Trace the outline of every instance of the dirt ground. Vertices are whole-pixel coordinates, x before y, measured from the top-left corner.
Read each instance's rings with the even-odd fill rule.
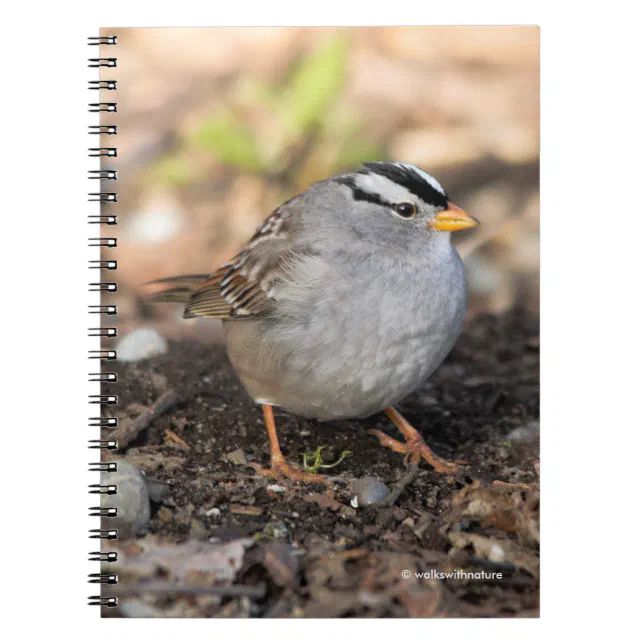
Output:
[[[338,478],[332,491],[320,486],[271,481],[258,475],[246,462],[269,463],[268,443],[261,414],[240,385],[222,349],[189,342],[171,343],[168,354],[134,364],[116,364],[120,382],[107,389],[119,396],[117,415],[121,431],[166,392],[175,391],[179,401],[142,431],[118,456],[141,469],[157,489],[147,536],[105,543],[102,550],[118,551],[119,561],[102,569],[119,573],[119,583],[106,594],[119,596],[119,608],[104,609],[105,616],[244,617],[326,617],[539,616],[539,322],[518,311],[498,317],[487,315],[469,321],[454,350],[430,381],[398,407],[439,455],[468,462],[456,476],[437,473],[425,464],[417,470],[404,464],[402,456],[383,447],[366,431],[374,427],[400,439],[384,412],[366,420],[321,423],[303,420],[277,410],[276,421],[283,451],[288,460],[302,464],[302,454],[324,446],[323,462],[334,463],[347,449],[351,454],[323,473]],[[399,494],[392,504],[360,505],[350,484],[361,477],[375,477]],[[461,578],[458,572],[486,573],[488,578]],[[104,453],[103,460],[113,460],[114,453]],[[455,572],[450,579],[436,577]]]

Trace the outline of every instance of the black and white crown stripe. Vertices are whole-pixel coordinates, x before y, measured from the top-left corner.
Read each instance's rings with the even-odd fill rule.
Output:
[[[446,192],[436,179],[415,165],[396,162],[368,162],[363,164],[363,168],[352,174],[339,177],[337,181],[351,188],[355,199],[368,201],[390,207],[397,203],[408,201],[413,202],[420,200],[440,210],[448,208],[448,198]]]
[[[118,179],[117,170],[112,167],[104,167],[105,162],[110,163],[117,157],[117,149],[113,144],[106,148],[99,143],[99,147],[88,148],[88,157],[100,157],[100,169],[90,169],[88,175],[89,180],[100,180],[101,190],[88,192],[88,202],[99,202],[100,213],[88,215],[88,223],[103,226],[117,226],[117,215],[111,212],[111,204],[118,202],[118,193],[113,187]],[[118,380],[117,374],[101,370],[97,373],[88,373],[89,382],[100,382],[100,394],[89,394],[89,404],[102,410],[118,404],[118,397],[106,389]],[[89,80],[88,89],[109,93],[104,101],[99,93],[99,101],[88,104],[89,111],[101,113],[101,120],[118,111],[117,101],[111,100],[117,87],[117,80]],[[91,337],[99,337],[102,345],[100,349],[89,351],[89,358],[97,359],[101,362],[116,360],[116,351],[104,345],[118,336],[117,326],[90,326],[87,333]],[[102,257],[90,260],[89,265],[95,277],[97,269],[101,274],[118,269],[116,260]],[[90,68],[116,68],[118,63],[116,57],[101,50],[99,56],[88,60]],[[113,280],[90,281],[89,291],[100,292],[101,300],[106,296],[117,291],[117,282]],[[117,236],[105,237],[89,237],[88,242],[89,247],[99,247],[102,255],[117,246]],[[88,423],[90,427],[100,427],[99,431],[118,426],[118,420],[112,415],[90,416]],[[119,449],[116,441],[102,438],[89,440],[89,449],[99,449],[101,454]],[[111,586],[118,582],[117,575],[103,571],[89,575],[89,583]],[[89,305],[89,314],[113,317],[117,312],[116,304],[102,303]],[[108,608],[118,606],[118,597],[101,594],[89,596],[89,604]],[[116,507],[107,507],[102,503],[89,508],[90,516],[103,519],[115,517],[118,511]],[[110,498],[119,492],[117,486],[97,483],[89,486],[89,493]],[[90,531],[90,538],[108,542],[118,539],[118,530],[99,528]],[[89,134],[112,137],[117,134],[117,126],[112,124],[89,125]],[[89,463],[89,470],[95,472],[117,472],[118,463],[101,460]],[[89,553],[90,561],[105,563],[114,562],[118,559],[118,552],[102,551]],[[117,36],[98,36],[87,39],[90,46],[112,47],[117,44]],[[110,190],[103,190],[103,184],[110,184]]]

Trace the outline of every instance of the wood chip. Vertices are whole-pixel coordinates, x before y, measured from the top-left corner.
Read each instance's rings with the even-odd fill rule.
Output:
[[[169,429],[165,429],[164,431],[166,439],[171,442],[185,449],[190,450],[190,446],[179,436],[176,433]]]
[[[247,461],[246,457],[242,448],[239,448],[230,452],[225,455],[225,459],[229,462],[234,465],[246,465],[248,461]]]
[[[334,497],[329,494],[308,494],[310,495],[304,496],[302,500],[306,502],[315,503],[323,508],[328,508],[337,512],[343,505],[337,501]]]
[[[229,509],[231,514],[236,514],[252,516],[259,516],[263,514],[263,509],[253,506],[244,505],[238,504],[230,504]]]

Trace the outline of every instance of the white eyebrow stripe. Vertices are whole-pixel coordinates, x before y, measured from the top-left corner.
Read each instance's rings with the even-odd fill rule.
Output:
[[[401,168],[405,168],[413,170],[415,172],[431,185],[433,188],[445,196],[445,191],[439,183],[434,177],[430,175],[420,168],[412,164],[408,164],[399,162],[396,162],[395,165]]]
[[[414,202],[419,198],[403,186],[381,175],[371,172],[365,174],[357,174],[354,179],[356,187],[368,193],[379,195],[385,201],[392,203],[407,201]]]

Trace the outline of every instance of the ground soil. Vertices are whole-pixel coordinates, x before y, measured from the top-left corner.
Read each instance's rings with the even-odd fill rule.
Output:
[[[151,423],[119,456],[138,466],[148,478],[166,485],[164,499],[153,504],[148,536],[117,544],[116,548],[132,556],[151,544],[180,545],[196,541],[221,547],[247,537],[244,556],[229,572],[230,594],[191,589],[146,593],[141,584],[173,581],[171,565],[143,576],[121,564],[120,576],[130,588],[110,615],[321,617],[537,616],[539,579],[539,445],[539,345],[537,320],[518,311],[498,317],[487,315],[469,321],[455,348],[432,379],[398,406],[438,455],[469,462],[455,475],[440,474],[425,464],[390,508],[352,505],[351,481],[363,477],[377,477],[391,489],[408,471],[402,456],[383,447],[366,431],[374,427],[401,439],[383,412],[366,420],[323,423],[303,420],[276,410],[276,420],[283,452],[291,462],[302,464],[301,454],[325,445],[324,460],[330,464],[348,449],[352,454],[325,474],[340,478],[331,492],[320,486],[270,481],[258,475],[244,460],[268,465],[270,458],[261,412],[244,391],[221,348],[189,342],[172,343],[166,355],[133,364],[117,366],[120,382],[109,390],[118,393],[120,424],[130,422],[168,390],[178,393],[179,402]],[[417,578],[416,574],[454,571],[501,573],[495,579]],[[221,586],[221,578],[193,577],[188,581]],[[412,571],[412,579],[404,579],[404,570]],[[117,596],[120,584],[110,589]]]

